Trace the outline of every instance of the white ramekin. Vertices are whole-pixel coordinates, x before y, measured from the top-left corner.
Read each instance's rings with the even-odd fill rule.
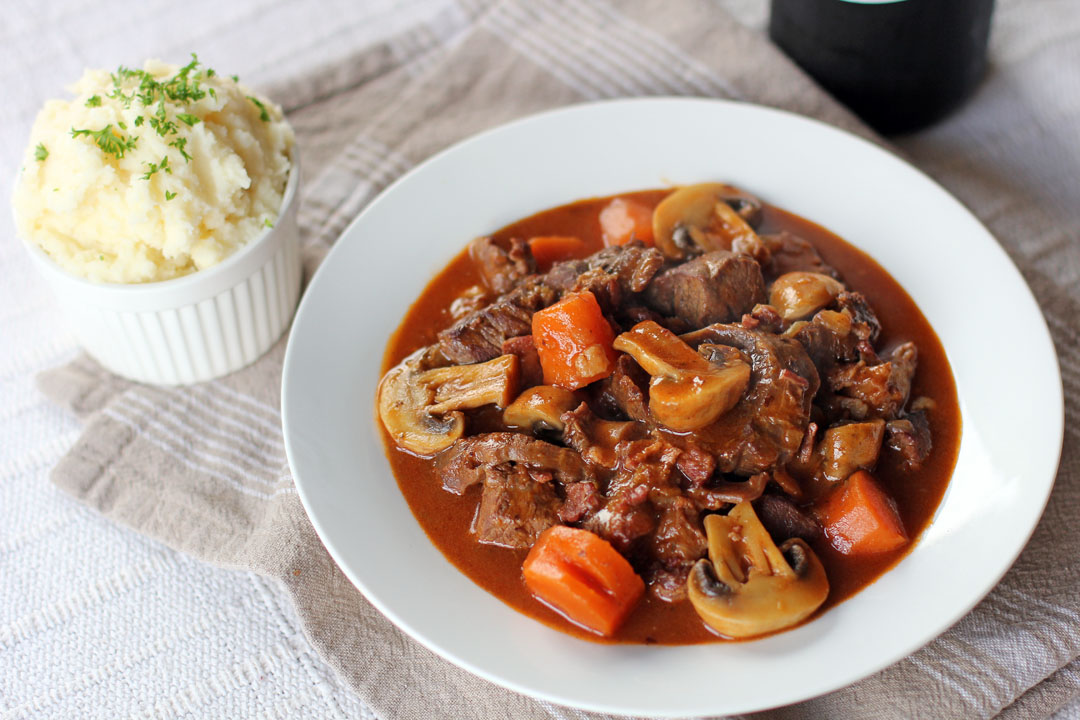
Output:
[[[135,381],[169,385],[196,383],[228,374],[257,360],[277,341],[291,321],[298,301],[302,271],[297,213],[300,170],[298,154],[294,146],[290,172],[277,221],[217,265],[177,279],[139,284],[98,283],[73,275],[59,266],[37,244],[23,240],[43,278],[48,282],[74,334],[84,349],[110,371]]]

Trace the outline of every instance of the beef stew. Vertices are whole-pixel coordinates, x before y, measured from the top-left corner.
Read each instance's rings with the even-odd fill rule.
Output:
[[[450,560],[480,585],[531,616],[585,638],[627,642],[686,643],[761,635],[792,626],[855,593],[902,558],[928,523],[946,488],[959,445],[960,419],[951,372],[940,341],[904,290],[869,257],[823,229],[728,185],[709,184],[582,201],[540,213],[472,243],[427,286],[388,345],[378,403],[389,458],[401,489],[425,531]],[[611,598],[634,592],[623,571],[603,575],[611,547],[646,588],[628,609],[613,606],[621,625],[589,620]],[[761,610],[783,597],[784,613]]]

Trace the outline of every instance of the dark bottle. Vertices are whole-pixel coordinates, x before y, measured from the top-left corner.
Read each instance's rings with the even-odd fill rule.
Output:
[[[919,129],[945,116],[970,94],[983,74],[993,0],[772,0],[769,33],[773,41],[828,91],[883,134],[900,133]]]

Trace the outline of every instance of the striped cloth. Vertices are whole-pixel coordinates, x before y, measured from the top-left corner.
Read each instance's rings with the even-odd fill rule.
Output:
[[[630,95],[710,95],[784,107],[872,137],[853,117],[813,85],[768,43],[714,6],[697,0],[535,0],[458,0],[430,20],[313,77],[282,84],[270,92],[288,108],[305,156],[322,171],[305,185],[301,214],[309,270],[358,210],[395,177],[451,142],[514,117],[572,102]],[[42,390],[85,420],[84,433],[52,473],[57,485],[108,517],[206,561],[250,569],[279,581],[289,593],[313,646],[382,718],[456,717],[593,717],[499,689],[450,665],[405,637],[368,605],[333,564],[307,521],[287,471],[277,408],[283,347],[281,343],[255,366],[213,383],[182,389],[158,389],[121,382],[84,357],[40,376]],[[902,140],[901,148],[953,191],[985,221],[1022,268],[1045,311],[1061,355],[1070,420],[1080,391],[1080,294],[1076,290],[1080,212],[1070,189],[1079,154],[1076,82],[1080,13],[1065,0],[1052,13],[1012,0],[999,6],[989,79],[966,112],[928,132]],[[1080,545],[1080,466],[1072,427],[1052,501],[1030,545],[999,587],[967,617],[929,646],[871,678],[827,696],[768,713],[770,717],[870,716],[894,717],[1069,716],[1080,710],[1080,565],[1070,553]]]

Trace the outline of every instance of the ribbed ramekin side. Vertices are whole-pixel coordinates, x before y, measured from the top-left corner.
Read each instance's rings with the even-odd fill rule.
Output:
[[[295,217],[283,217],[280,221],[293,223],[294,227],[279,233],[280,244],[263,264],[229,289],[214,296],[174,308],[139,312],[97,307],[60,296],[60,302],[79,341],[91,355],[113,372],[137,381],[171,385],[201,382],[233,372],[257,360],[278,340],[291,321],[298,300],[301,271],[298,233],[295,228]]]

